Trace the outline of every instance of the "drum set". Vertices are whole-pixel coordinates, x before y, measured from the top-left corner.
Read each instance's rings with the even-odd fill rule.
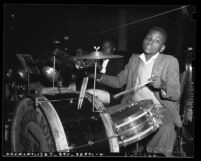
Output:
[[[105,93],[101,94],[100,90],[96,90],[97,60],[119,58],[123,56],[119,55],[107,55],[95,48],[95,50],[87,55],[71,57],[63,52],[56,50],[53,53],[49,52],[52,56],[53,61],[52,66],[44,66],[37,72],[42,74],[46,79],[52,83],[52,87],[45,87],[39,92],[32,93],[29,89],[18,99],[14,109],[10,123],[10,141],[11,147],[10,152],[76,152],[105,153],[103,154],[121,153],[121,149],[137,142],[148,136],[159,128],[159,124],[157,120],[157,115],[153,110],[154,106],[152,100],[147,100],[112,106],[108,106],[104,105],[109,101],[104,102],[103,96],[107,95]],[[93,60],[94,64],[94,88],[90,90],[87,87],[88,78],[83,78],[82,89],[78,91],[70,86],[64,87],[62,83],[63,79],[61,75],[62,72],[57,70],[58,57],[62,57],[62,61],[70,67],[74,64],[83,61],[86,60]],[[27,64],[25,73],[28,78],[35,72],[32,68],[36,69],[37,65],[35,65],[27,69]],[[30,82],[27,81],[26,88],[30,88]],[[86,67],[84,63],[83,67]]]

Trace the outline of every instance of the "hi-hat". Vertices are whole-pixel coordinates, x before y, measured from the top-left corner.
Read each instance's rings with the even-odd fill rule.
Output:
[[[81,56],[76,56],[72,58],[79,59],[96,59],[94,60],[99,59],[105,59],[116,58],[120,58],[124,56],[118,55],[108,55],[100,51],[94,51],[92,52],[87,55]]]

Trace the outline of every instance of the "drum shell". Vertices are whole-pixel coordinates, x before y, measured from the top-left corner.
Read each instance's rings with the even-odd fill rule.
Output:
[[[141,140],[156,130],[153,119],[153,114],[152,116],[151,110],[153,107],[153,102],[149,100],[145,100],[147,101],[142,101],[137,103],[133,105],[129,104],[124,108],[111,114],[111,117],[114,123],[114,126],[119,136],[119,144],[122,146],[126,146]]]
[[[49,128],[49,132],[48,137],[51,141],[52,147],[51,149],[42,149],[42,145],[40,148],[40,151],[50,151],[81,152],[103,152],[105,153],[119,151],[118,147],[118,143],[116,140],[116,150],[111,148],[111,140],[108,133],[113,133],[109,134],[113,136],[116,135],[111,131],[104,125],[109,124],[112,130],[112,126],[108,116],[106,116],[97,112],[92,112],[92,106],[91,101],[85,98],[81,109],[77,111],[77,105],[78,101],[79,93],[75,92],[70,92],[70,93],[51,95],[43,95],[45,96],[35,95],[27,96],[23,99],[21,103],[27,103],[32,104],[33,106],[29,109],[39,111],[41,112],[41,119],[43,115],[43,121]],[[18,138],[17,133],[23,133],[20,127],[22,120],[23,116],[17,119],[16,118],[20,111],[15,112],[15,116],[13,120],[12,135],[12,146],[14,151],[22,151],[27,149],[18,150],[19,144],[17,140]],[[53,108],[55,110],[57,117],[58,115],[59,120],[53,117],[50,117],[46,114],[45,110]],[[34,128],[31,127],[31,123],[26,123],[26,127],[28,127],[34,132]],[[37,106],[34,105],[33,104],[37,103],[35,101],[36,97],[38,100]],[[32,148],[30,144],[30,151],[34,151],[33,146]],[[39,133],[43,133],[40,130],[42,129],[37,129]],[[19,102],[18,109],[21,107]],[[60,124],[58,123],[56,124],[55,122],[59,122],[60,120]],[[51,123],[51,118],[53,120]],[[43,101],[46,99],[47,101]]]

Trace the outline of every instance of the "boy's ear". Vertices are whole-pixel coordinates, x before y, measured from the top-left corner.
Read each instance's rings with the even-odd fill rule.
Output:
[[[163,44],[160,50],[161,53],[165,50],[166,46]]]

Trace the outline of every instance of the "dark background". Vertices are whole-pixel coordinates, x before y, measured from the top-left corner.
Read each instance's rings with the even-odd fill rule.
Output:
[[[94,50],[93,46],[100,46],[103,39],[109,38],[114,40],[118,49],[126,51],[123,56],[127,61],[132,53],[142,53],[142,42],[148,30],[154,26],[161,26],[167,31],[168,37],[164,53],[175,56],[178,60],[180,65],[180,72],[183,72],[185,65],[185,58],[188,47],[192,47],[194,52],[196,42],[194,41],[197,34],[196,25],[197,23],[194,19],[194,13],[196,12],[197,6],[193,5],[189,5],[185,8],[181,9],[182,5],[115,5],[109,4],[105,5],[101,4],[97,5],[81,5],[50,4],[4,4],[3,9],[3,50],[2,55],[3,77],[10,68],[14,68],[17,63],[16,56],[17,53],[21,53],[30,54],[37,58],[45,55],[45,50],[53,51],[57,46],[70,55],[75,55],[74,48],[81,47],[86,49],[88,53]],[[60,43],[56,45],[55,41],[59,41]],[[125,44],[120,39],[126,40]],[[123,36],[121,35],[123,30]]]
[[[168,37],[166,49],[164,53],[177,57],[180,63],[181,71],[183,70],[184,62],[185,52],[189,46],[195,48],[195,44],[196,22],[193,18],[193,13],[196,12],[196,6],[190,5],[182,9],[177,9],[183,6],[181,5],[115,5],[109,4],[105,5],[101,4],[95,5],[86,4],[84,5],[78,4],[74,5],[70,4],[4,4],[3,25],[3,57],[4,55],[3,64],[5,71],[13,64],[12,59],[18,53],[28,53],[37,57],[44,53],[45,50],[53,51],[58,46],[72,56],[76,47],[84,47],[89,52],[94,51],[93,46],[100,46],[101,39],[109,38],[113,39],[116,43],[118,45],[121,30],[125,31],[124,38],[127,42],[121,50],[127,51],[124,58],[129,58],[132,53],[142,53],[142,42],[147,31],[153,26],[161,26],[167,31]],[[123,13],[124,13],[123,20],[123,25],[119,22]],[[53,43],[57,40],[60,44]],[[65,41],[64,36],[69,39]]]

